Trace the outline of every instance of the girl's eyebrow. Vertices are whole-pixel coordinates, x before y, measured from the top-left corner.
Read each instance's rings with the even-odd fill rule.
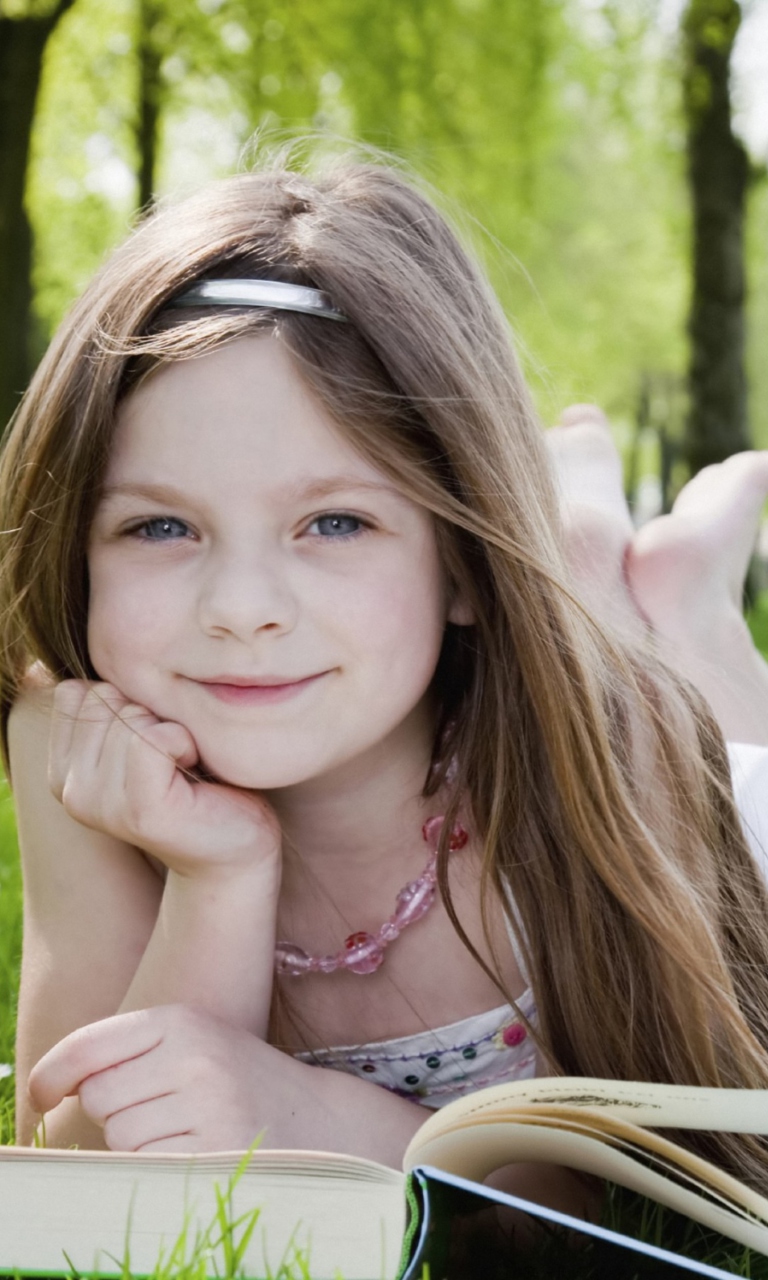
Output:
[[[292,485],[274,495],[277,500],[283,502],[324,496],[342,490],[356,490],[385,492],[395,496],[401,496],[396,488],[388,483],[368,480],[358,476],[341,474]],[[102,491],[102,500],[123,495],[144,497],[157,502],[182,503],[190,500],[190,495],[171,485],[137,482],[106,485]]]

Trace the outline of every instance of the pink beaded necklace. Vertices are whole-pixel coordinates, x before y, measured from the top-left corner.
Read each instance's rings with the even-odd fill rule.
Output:
[[[309,973],[331,973],[343,968],[357,974],[368,974],[377,970],[383,961],[385,948],[398,937],[403,930],[423,917],[433,904],[436,894],[437,868],[437,847],[444,816],[440,815],[427,819],[422,828],[422,835],[432,852],[424,871],[418,879],[407,884],[397,894],[395,911],[379,928],[375,934],[362,931],[352,933],[346,939],[342,950],[334,954],[311,956],[298,946],[288,941],[281,941],[276,944],[275,969],[280,976],[299,976]],[[463,848],[469,838],[466,831],[458,821],[452,829],[449,844],[450,851]]]

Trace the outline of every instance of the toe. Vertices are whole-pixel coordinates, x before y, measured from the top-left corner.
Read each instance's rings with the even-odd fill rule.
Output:
[[[608,418],[599,406],[589,403],[579,403],[567,407],[561,414],[558,425],[565,427],[570,427],[583,424],[591,424],[609,430]]]

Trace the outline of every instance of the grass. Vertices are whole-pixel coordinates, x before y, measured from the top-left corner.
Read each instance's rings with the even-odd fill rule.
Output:
[[[753,1280],[768,1280],[768,1259],[708,1237],[683,1220],[641,1199],[615,1189],[608,1198],[605,1225],[666,1247],[684,1250],[694,1257]],[[21,941],[21,879],[12,802],[7,784],[0,779],[0,1064],[12,1064]],[[236,1230],[248,1231],[248,1222],[229,1223],[225,1192],[216,1219],[202,1239],[190,1242],[183,1237],[159,1264],[151,1280],[204,1280],[218,1230],[226,1268],[221,1280],[232,1280],[236,1276],[242,1235],[236,1239]],[[0,1076],[0,1145],[13,1143],[14,1081],[12,1074]],[[765,592],[752,611],[749,622],[756,643],[768,659],[768,596]],[[298,1254],[284,1261],[268,1280],[311,1280],[307,1258]],[[131,1280],[129,1260],[123,1259],[120,1264],[122,1280]]]
[[[757,601],[748,618],[751,631],[756,645],[768,659],[768,592],[764,592]]]
[[[7,783],[0,778],[0,1068],[14,1062],[15,1020],[21,947],[21,878],[12,801]],[[12,1074],[4,1074],[0,1080],[0,1145],[13,1141],[14,1107],[14,1079]]]

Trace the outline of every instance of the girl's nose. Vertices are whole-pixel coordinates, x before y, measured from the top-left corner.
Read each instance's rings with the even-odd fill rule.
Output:
[[[207,573],[200,586],[198,601],[198,617],[202,629],[209,634],[231,634],[248,642],[255,632],[266,628],[289,632],[295,624],[297,616],[297,600],[287,580],[284,565],[266,556],[257,556],[252,551],[249,557],[226,558],[218,557],[215,563],[209,564]]]

